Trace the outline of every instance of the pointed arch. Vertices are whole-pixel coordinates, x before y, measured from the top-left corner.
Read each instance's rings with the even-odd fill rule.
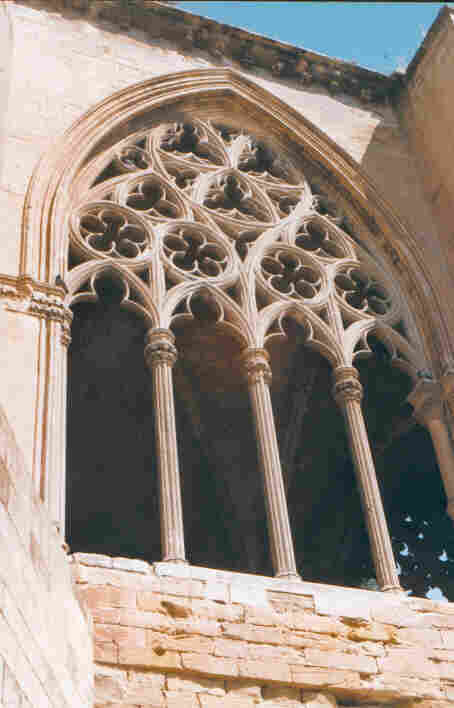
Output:
[[[435,369],[440,369],[451,356],[448,331],[437,282],[431,278],[421,258],[413,235],[352,158],[306,118],[272,94],[231,69],[218,68],[189,71],[167,75],[126,88],[107,98],[85,114],[61,137],[39,163],[31,180],[25,201],[21,250],[21,274],[53,285],[56,275],[65,271],[68,206],[77,199],[77,186],[87,161],[127,135],[153,112],[152,121],[167,112],[170,106],[181,112],[225,116],[232,112],[232,97],[236,114],[243,112],[252,121],[258,120],[270,136],[298,149],[325,173],[338,190],[347,197],[358,217],[376,237],[377,250],[391,254],[398,267],[385,254],[385,260],[411,302],[427,358]]]

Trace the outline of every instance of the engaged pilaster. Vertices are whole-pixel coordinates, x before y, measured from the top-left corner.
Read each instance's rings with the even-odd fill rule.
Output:
[[[254,420],[259,457],[259,462],[262,472],[273,565],[276,576],[292,579],[299,579],[296,566],[280,460],[269,386],[271,379],[271,372],[268,353],[264,349],[248,348],[241,355],[243,369],[247,379]]]
[[[174,336],[170,330],[156,328],[149,330],[146,336],[145,359],[152,372],[154,399],[155,429],[160,491],[160,512],[161,536],[163,560],[170,562],[185,562],[184,532],[177,444],[172,375],[172,368],[177,358]]]
[[[383,591],[401,591],[389,533],[369,442],[361,406],[363,389],[358,377],[358,371],[353,367],[342,366],[334,369],[333,376],[334,381],[333,394],[344,416],[364,513],[378,582]]]
[[[447,499],[446,513],[454,520],[454,453],[444,414],[444,401],[440,384],[428,379],[421,379],[408,397],[408,400],[414,409],[414,414],[419,423],[426,427],[430,434],[435,452]]]

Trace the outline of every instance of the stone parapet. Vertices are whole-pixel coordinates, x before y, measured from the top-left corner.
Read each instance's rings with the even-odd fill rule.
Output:
[[[284,580],[196,567],[138,561],[87,554],[73,555],[73,575],[80,597],[93,615],[96,670],[96,705],[143,705],[226,706],[291,704],[315,706],[356,703],[366,699],[369,704],[390,703],[397,705],[426,699],[431,708],[443,707],[454,697],[454,607],[450,604],[371,591]]]

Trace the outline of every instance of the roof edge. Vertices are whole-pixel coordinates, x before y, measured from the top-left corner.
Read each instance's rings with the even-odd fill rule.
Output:
[[[51,9],[65,15],[85,16],[89,21],[108,21],[123,30],[140,29],[151,37],[166,37],[187,51],[194,49],[206,51],[215,62],[232,61],[235,67],[250,71],[257,69],[268,71],[277,79],[292,80],[301,86],[325,88],[332,96],[343,94],[352,96],[365,105],[386,103],[388,97],[392,92],[395,79],[380,73],[337,58],[333,58],[207,18],[193,14],[183,9],[175,7],[173,3],[155,0],[9,0],[13,3]]]

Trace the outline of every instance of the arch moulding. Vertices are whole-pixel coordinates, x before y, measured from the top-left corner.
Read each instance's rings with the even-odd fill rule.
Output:
[[[167,75],[134,85],[114,94],[83,115],[55,144],[41,160],[33,174],[25,200],[21,244],[20,277],[22,281],[50,288],[55,296],[55,278],[66,273],[68,214],[75,195],[73,186],[87,161],[133,131],[136,125],[157,118],[164,119],[169,108],[188,114],[227,116],[243,113],[255,120],[276,139],[303,153],[305,158],[313,164],[352,207],[358,218],[375,238],[374,247],[401,288],[411,306],[429,366],[439,375],[454,358],[438,281],[429,271],[421,256],[414,236],[353,159],[310,121],[272,94],[230,69],[205,69]]]

